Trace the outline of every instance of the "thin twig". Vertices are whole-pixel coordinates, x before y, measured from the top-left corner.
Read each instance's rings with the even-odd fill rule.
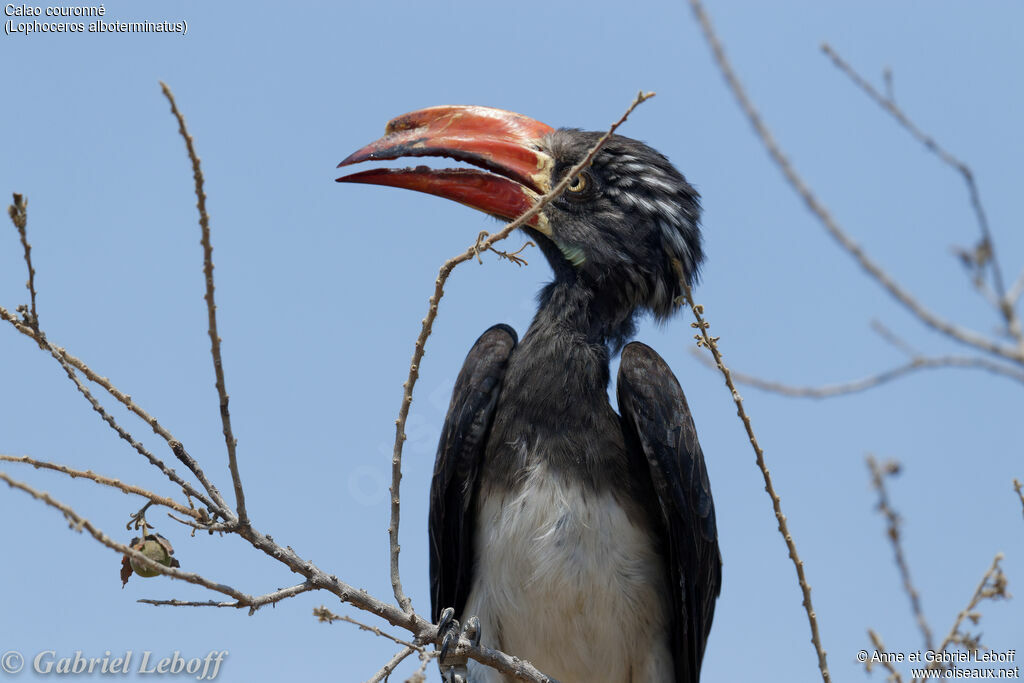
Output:
[[[225,522],[212,522],[208,517],[204,520],[198,522],[177,517],[170,513],[166,513],[169,518],[181,524],[189,527],[195,530],[211,533],[235,533],[239,527],[238,526],[237,520]]]
[[[397,653],[376,673],[367,680],[366,683],[379,683],[386,680],[395,670],[399,664],[416,651],[416,647],[408,646],[402,649]]]
[[[28,278],[26,286],[30,293],[30,306],[26,311],[25,318],[27,323],[38,332],[39,321],[36,306],[36,292],[34,284],[35,272],[31,258],[31,246],[27,239],[27,199],[21,194],[13,193],[13,204],[9,206],[8,213],[19,234],[20,240],[23,247],[24,260],[28,271]]]
[[[216,307],[214,295],[214,285],[211,235],[204,188],[204,181],[199,158],[195,150],[192,137],[188,132],[184,118],[178,109],[173,94],[165,83],[161,82],[161,88],[171,107],[172,112],[179,124],[179,131],[186,145],[193,171],[201,231],[206,292],[204,296],[207,305],[209,334],[221,417],[229,464],[236,500],[236,506],[239,523],[243,526],[249,525],[236,454],[237,441],[233,436],[229,408],[229,396],[226,390],[220,344],[221,340],[217,330]]]
[[[686,301],[693,311],[696,321],[692,326],[700,332],[695,336],[699,346],[706,346],[711,352],[737,407],[737,413],[743,423],[750,443],[755,453],[757,464],[763,476],[766,491],[770,497],[780,533],[783,537],[796,571],[800,587],[803,594],[803,604],[809,621],[812,642],[817,654],[819,667],[824,683],[830,683],[830,675],[826,658],[826,653],[822,645],[816,616],[811,599],[811,589],[805,575],[804,566],[791,535],[786,518],[781,509],[781,500],[776,492],[764,458],[764,453],[758,442],[753,430],[751,421],[745,410],[743,400],[735,386],[730,371],[725,364],[717,344],[718,338],[710,336],[708,332],[709,324],[703,319],[703,307],[695,303],[691,289],[682,273],[681,265],[675,262]]]
[[[1020,481],[1014,478],[1013,483],[1014,489],[1020,499],[1022,506],[1024,508],[1024,486]],[[1024,514],[1024,509],[1022,510],[1022,514]]]
[[[925,325],[959,342],[1018,363],[1024,363],[1024,347],[1007,346],[972,330],[957,325],[939,316],[923,305],[900,285],[870,257],[840,226],[810,188],[798,174],[762,120],[736,75],[713,28],[700,0],[689,0],[720,71],[771,158],[782,172],[785,178],[826,230],[840,245],[870,276]]]
[[[339,621],[353,624],[361,630],[373,633],[378,636],[391,640],[396,643],[417,650],[425,649],[421,646],[396,637],[388,633],[377,627],[368,625],[353,618],[346,615],[338,615],[332,612],[324,606],[313,609],[313,616],[317,617],[320,622],[329,623],[333,623]]]
[[[935,139],[924,132],[907,116],[891,97],[883,96],[826,42],[822,47],[823,52],[828,56],[836,67],[850,78],[854,84],[886,111],[924,147],[935,154],[940,160],[960,173],[964,179],[982,238],[982,243],[986,248],[988,261],[991,265],[995,289],[999,304],[997,308],[1017,338],[1021,338],[1019,323],[1016,319],[1013,306],[1008,303],[1006,292],[995,246],[974,176],[967,164],[952,154],[938,143]]]
[[[905,340],[900,337],[881,322],[882,321],[873,318],[870,324],[871,329],[879,335],[882,339],[908,356],[912,358],[918,357],[924,355],[913,347]]]
[[[136,602],[157,606],[198,607],[237,608],[249,608],[250,615],[264,605],[273,604],[296,595],[314,590],[314,586],[308,582],[282,589],[263,595],[254,597],[246,601],[239,600],[233,601],[189,601],[173,599],[168,600],[148,599],[140,599]]]
[[[980,369],[1024,383],[1024,372],[1010,366],[981,357],[944,356],[932,358],[915,358],[904,364],[864,378],[842,383],[818,386],[797,386],[762,378],[733,370],[732,374],[735,381],[766,391],[790,397],[822,399],[860,392],[894,380],[919,370],[942,368],[957,368]],[[692,350],[701,362],[709,367],[714,367],[714,363],[698,351]]]
[[[418,655],[421,661],[420,665],[414,673],[407,679],[405,683],[423,683],[426,679],[426,670],[431,660],[440,654],[437,650],[427,652],[422,652]]]
[[[328,578],[319,573],[314,581],[339,596],[342,600],[362,609],[376,614],[393,625],[405,628],[415,634],[413,644],[397,639],[351,619],[335,615],[323,607],[314,610],[313,614],[323,621],[330,622],[335,620],[348,621],[374,633],[391,639],[398,644],[420,647],[416,643],[433,643],[439,646],[441,636],[436,625],[431,624],[415,614],[406,613],[397,606],[389,605],[369,596],[365,591],[356,591],[333,576]],[[559,683],[554,679],[545,675],[528,662],[482,645],[473,645],[466,637],[461,637],[456,647],[451,650],[453,656],[465,656],[517,679],[531,683]]]
[[[129,395],[125,394],[112,384],[108,378],[101,376],[91,369],[85,362],[69,353],[63,348],[48,343],[42,332],[38,333],[0,305],[0,318],[10,323],[21,333],[37,342],[42,349],[58,353],[63,360],[80,372],[90,381],[106,390],[112,397],[145,422],[158,435],[165,439],[174,451],[174,443],[181,444],[158,420],[143,409]],[[180,453],[175,454],[190,469],[217,504],[211,503],[207,497],[194,491],[192,487],[183,488],[186,493],[199,500],[213,512],[221,513],[218,508],[230,514],[230,509],[217,490],[207,478],[196,462],[190,458],[183,459]]]
[[[299,556],[289,547],[283,547],[251,527],[231,529],[246,538],[253,546],[307,578],[300,591],[298,586],[282,590],[296,593],[308,590],[326,590],[357,608],[377,615],[394,625],[412,632],[417,642],[440,644],[437,627],[415,614],[409,614],[343,582],[335,576],[327,574]],[[75,530],[85,529],[100,543],[168,576],[200,585],[233,598],[243,607],[260,604],[266,596],[259,598],[241,592],[229,586],[212,581],[199,575],[155,563],[141,553],[111,539],[68,506],[55,500],[45,492],[41,492],[0,472],[0,480],[27,493],[64,513]],[[499,671],[533,683],[548,683],[552,680],[527,663],[499,651],[473,646],[464,637],[459,643],[457,653],[474,659]]]
[[[592,147],[586,156],[578,163],[547,193],[539,198],[529,210],[483,241],[478,240],[461,254],[448,260],[441,266],[429,304],[428,311],[422,322],[421,330],[416,340],[408,376],[403,385],[403,397],[396,424],[396,435],[392,460],[391,509],[391,520],[388,528],[390,545],[390,568],[393,591],[398,604],[409,614],[413,610],[411,600],[404,594],[399,573],[399,552],[398,534],[400,517],[400,490],[402,453],[406,438],[405,427],[412,401],[413,390],[419,376],[419,368],[425,349],[426,342],[432,331],[432,326],[437,315],[439,303],[444,294],[444,286],[453,269],[460,264],[473,258],[533,219],[546,205],[558,197],[579,173],[590,165],[597,154],[616,129],[622,124],[639,104],[654,96],[653,92],[645,93],[641,91],[624,113]]]
[[[39,338],[42,339],[47,349],[58,362],[79,391],[90,404],[95,412],[124,440],[130,444],[134,449],[162,472],[165,476],[184,490],[186,494],[201,501],[214,510],[218,509],[206,497],[178,475],[176,471],[168,467],[164,462],[149,451],[142,443],[138,441],[109,414],[78,377],[74,369],[65,359],[63,353],[40,334]]]
[[[196,477],[208,492],[213,500],[219,507],[219,513],[232,524],[238,521],[216,486],[209,480],[197,461],[188,454],[181,442],[176,439],[172,439],[167,442],[176,458],[186,466]]]
[[[960,626],[965,618],[970,618],[972,622],[977,623],[978,615],[974,610],[982,600],[989,599],[993,600],[1008,597],[1006,578],[1001,569],[1000,563],[1004,557],[1002,553],[997,553],[990,567],[985,573],[966,607],[959,612],[950,631],[936,651],[936,655],[942,655],[951,644],[964,642],[964,635],[960,633]],[[939,668],[942,664],[940,656],[935,656],[928,665],[927,669],[932,670]]]
[[[931,629],[923,613],[919,595],[912,581],[901,542],[900,517],[891,506],[885,483],[885,477],[895,475],[900,470],[897,462],[887,462],[881,467],[872,455],[867,455],[867,463],[872,479],[872,484],[879,496],[877,508],[887,521],[887,535],[893,547],[895,560],[901,576],[904,589],[910,600],[913,613],[923,636],[925,646],[929,650],[933,650],[933,638]]]
[[[885,669],[889,671],[891,675],[886,679],[891,683],[902,683],[902,677],[887,657],[883,657],[881,662]],[[868,629],[869,636],[876,650],[882,654],[886,654],[887,650],[880,636],[873,629]],[[866,670],[870,673],[873,662],[870,657],[865,664]]]
[[[181,580],[210,589],[242,601],[250,601],[252,597],[227,585],[212,581],[200,575],[164,565],[152,560],[142,553],[112,539],[86,519],[82,517],[69,506],[54,499],[48,493],[40,491],[28,485],[13,479],[4,472],[0,472],[0,481],[4,481],[11,487],[24,491],[33,497],[62,512],[72,529],[76,531],[85,530],[95,539],[105,546],[117,552],[130,557],[135,563],[172,578]]]
[[[375,614],[392,624],[413,633],[416,642],[441,644],[437,627],[415,614],[408,614],[396,606],[390,605],[324,572],[311,563],[302,559],[289,547],[282,547],[250,526],[237,528],[236,531],[257,548],[307,578],[308,590],[326,590],[359,609]],[[61,511],[73,529],[80,532],[83,528],[100,543],[144,566],[167,576],[205,587],[233,598],[246,607],[259,599],[197,574],[165,566],[150,559],[140,552],[113,540],[68,506],[39,491],[0,472],[0,480]],[[472,658],[501,672],[532,683],[553,683],[551,679],[538,671],[528,663],[499,651],[480,646],[473,646],[467,639],[461,638],[455,653]],[[284,591],[292,591],[298,588],[294,587]]]
[[[1024,269],[1023,268],[1016,280],[1007,293],[1006,301],[1012,306],[1016,306],[1017,302],[1024,293]]]
[[[170,498],[164,497],[135,485],[127,484],[117,479],[103,476],[88,470],[84,471],[71,468],[65,465],[35,459],[28,456],[17,456],[0,454],[0,461],[29,464],[37,469],[48,469],[66,474],[73,478],[79,478],[91,480],[101,485],[117,489],[127,494],[135,494],[143,497],[155,504],[164,506],[191,517],[198,521],[202,521],[202,517],[197,509],[187,507]]]

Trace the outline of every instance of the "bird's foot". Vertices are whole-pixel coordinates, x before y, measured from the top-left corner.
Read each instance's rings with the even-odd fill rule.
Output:
[[[438,631],[441,636],[441,648],[438,660],[444,683],[464,683],[467,679],[467,656],[455,656],[453,649],[457,648],[460,638],[465,637],[474,647],[479,645],[480,639],[480,622],[477,616],[470,616],[462,626],[454,616],[454,608],[445,608],[442,612],[438,627]]]
[[[443,669],[447,661],[449,650],[453,644],[457,644],[460,632],[460,626],[459,622],[455,617],[455,610],[451,607],[447,607],[442,610],[438,626],[438,633],[441,638],[441,648],[439,657],[439,661]]]
[[[480,642],[480,632],[481,628],[479,618],[476,616],[472,616],[467,619],[465,624],[463,625],[461,635],[471,642],[474,647],[478,646]]]

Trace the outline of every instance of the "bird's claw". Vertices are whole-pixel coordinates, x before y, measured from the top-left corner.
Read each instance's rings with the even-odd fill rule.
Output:
[[[476,616],[471,616],[466,621],[462,628],[462,636],[471,642],[474,647],[478,646],[480,642],[480,619]]]
[[[479,645],[481,634],[481,626],[479,618],[475,616],[468,617],[462,626],[454,616],[454,609],[446,608],[442,611],[438,626],[438,631],[442,636],[439,663],[445,683],[466,683],[466,656],[449,660],[449,653],[453,648],[457,648],[460,638],[465,638],[475,647]]]
[[[442,610],[438,626],[438,631],[442,636],[442,641],[439,660],[443,668],[447,660],[447,656],[450,649],[453,644],[457,644],[460,634],[460,625],[457,619],[454,618],[455,612],[454,608],[449,607]]]

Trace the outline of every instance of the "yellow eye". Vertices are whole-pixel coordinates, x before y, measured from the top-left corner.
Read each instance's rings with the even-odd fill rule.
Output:
[[[567,189],[571,192],[576,193],[581,193],[587,188],[588,182],[586,176],[581,173],[572,180]]]

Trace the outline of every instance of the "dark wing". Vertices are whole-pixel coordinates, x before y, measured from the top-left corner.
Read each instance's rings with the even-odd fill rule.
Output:
[[[488,329],[476,342],[468,354],[456,383],[438,447],[430,495],[429,527],[430,547],[430,573],[433,622],[437,623],[444,608],[454,607],[456,616],[461,616],[471,588],[474,553],[473,541],[476,482],[494,415],[495,407],[510,356],[517,342],[516,332],[510,326],[498,324]]]
[[[712,621],[715,603],[721,587],[721,564],[713,502],[707,471],[694,424],[682,389],[665,361],[648,346],[634,341],[623,349],[617,385],[618,402],[628,447],[641,448],[648,463],[663,523],[673,610],[671,641],[674,657],[677,683],[697,683],[706,642]]]

